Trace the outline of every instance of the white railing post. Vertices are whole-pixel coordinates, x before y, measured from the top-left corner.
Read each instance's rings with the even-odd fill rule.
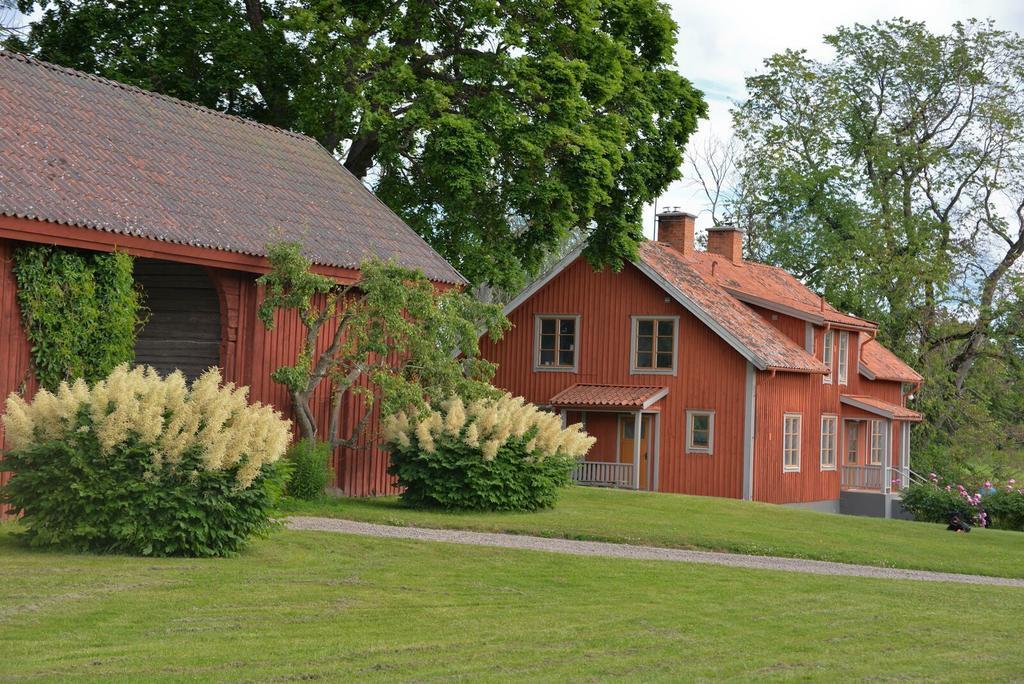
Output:
[[[635,414],[634,425],[634,431],[633,478],[634,489],[639,491],[640,485],[640,466],[641,440],[642,414],[638,410]]]

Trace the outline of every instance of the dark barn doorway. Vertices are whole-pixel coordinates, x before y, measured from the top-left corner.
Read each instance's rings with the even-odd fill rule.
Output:
[[[140,258],[135,261],[135,280],[144,290],[149,319],[138,335],[135,347],[136,364],[151,366],[164,375],[177,369],[182,371],[189,380],[196,378],[209,368],[220,364],[221,323],[219,297],[202,266]]]

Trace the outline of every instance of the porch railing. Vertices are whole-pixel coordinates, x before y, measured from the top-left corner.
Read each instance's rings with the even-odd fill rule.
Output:
[[[574,482],[581,485],[629,488],[633,487],[633,465],[628,463],[585,461],[578,463],[572,474]]]
[[[883,491],[884,468],[880,465],[841,465],[841,487],[849,489],[861,489]]]

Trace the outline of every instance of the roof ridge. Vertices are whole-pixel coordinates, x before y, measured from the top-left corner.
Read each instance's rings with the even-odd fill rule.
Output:
[[[813,297],[824,300],[825,306],[840,315],[850,317],[877,326],[877,323],[861,316],[840,310],[822,295],[816,292],[792,273],[782,267],[762,262],[744,259],[742,263],[742,267],[753,267],[779,274],[783,277],[788,279],[802,288]],[[712,257],[716,255],[705,252],[694,252],[693,255],[698,255]]]
[[[252,120],[241,116],[227,113],[167,95],[115,80],[46,61],[34,56],[18,52],[5,47],[0,47],[0,57],[6,58],[58,72],[81,79],[89,80],[129,92],[143,95],[183,107],[274,132],[310,143],[319,144],[314,138],[304,134]]]

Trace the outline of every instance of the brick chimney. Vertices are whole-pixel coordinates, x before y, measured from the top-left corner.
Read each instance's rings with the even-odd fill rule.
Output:
[[[674,209],[670,209],[657,214],[657,241],[670,245],[682,254],[693,254],[694,248],[695,216],[691,214]]]
[[[722,225],[708,229],[707,252],[722,256],[736,264],[741,264],[743,260],[742,256],[743,236],[742,229],[728,225]]]

